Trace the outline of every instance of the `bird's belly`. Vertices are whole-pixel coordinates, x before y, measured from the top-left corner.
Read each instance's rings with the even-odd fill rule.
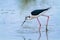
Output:
[[[31,16],[32,19],[35,18],[39,17],[41,15],[37,15],[35,16]]]

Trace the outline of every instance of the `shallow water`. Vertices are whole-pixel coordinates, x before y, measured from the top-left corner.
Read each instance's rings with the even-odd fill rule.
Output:
[[[38,28],[39,26],[37,20],[36,19],[33,19],[33,20],[29,20],[23,26],[21,26],[22,22],[24,21],[24,19],[27,15],[30,15],[30,13],[32,10],[34,10],[34,9],[41,9],[41,8],[53,7],[49,11],[45,12],[45,15],[49,15],[50,17],[48,28],[49,31],[48,31],[48,40],[60,40],[60,23],[59,22],[60,21],[59,15],[60,15],[59,13],[60,13],[59,11],[60,9],[59,8],[60,8],[60,5],[59,4],[60,4],[60,1],[59,0],[57,1],[57,0],[50,0],[50,1],[47,1],[48,4],[46,5],[46,3],[44,4],[43,1],[41,3],[39,2],[39,0],[38,1],[36,1],[37,2],[36,5],[33,4],[33,5],[30,5],[30,6],[29,5],[27,9],[25,9],[22,11],[21,8],[19,8],[18,1],[17,0],[0,0],[0,4],[1,6],[0,6],[0,40],[38,40],[38,37],[39,37],[39,32],[38,32]],[[47,18],[44,17],[39,17],[39,19],[42,25],[42,28],[41,28],[41,38],[40,38],[41,40],[46,40],[47,38],[46,38],[45,24],[46,24],[46,20]],[[28,8],[30,8],[28,9]],[[22,3],[21,3],[22,4]],[[40,4],[39,4],[40,3]]]

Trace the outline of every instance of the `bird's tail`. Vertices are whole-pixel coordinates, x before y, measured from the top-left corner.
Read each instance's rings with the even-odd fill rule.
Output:
[[[46,11],[50,9],[51,7],[47,8],[43,10]]]

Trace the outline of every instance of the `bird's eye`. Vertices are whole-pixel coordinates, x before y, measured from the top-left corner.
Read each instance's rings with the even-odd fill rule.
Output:
[[[29,17],[30,19],[30,16]]]

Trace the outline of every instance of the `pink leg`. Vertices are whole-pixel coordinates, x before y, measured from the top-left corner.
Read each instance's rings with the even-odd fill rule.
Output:
[[[49,16],[45,15],[41,15],[47,17],[46,29],[46,34],[47,40],[48,40],[48,31],[47,27],[48,27]]]
[[[47,30],[48,23],[49,19],[49,16],[45,15],[41,15],[47,17],[46,29]]]
[[[41,34],[40,28],[41,30],[41,25],[39,19],[37,17],[37,20],[39,24],[39,35],[40,33],[38,40],[40,40]]]
[[[49,16],[47,16],[48,20],[47,18],[46,30],[46,34],[47,40],[48,40],[48,32],[47,25],[48,27]]]

